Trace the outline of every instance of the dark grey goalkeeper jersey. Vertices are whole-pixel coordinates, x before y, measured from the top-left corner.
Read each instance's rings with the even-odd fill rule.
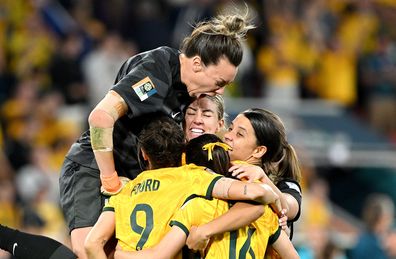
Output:
[[[168,47],[159,47],[159,48],[135,55],[127,60],[122,66],[118,74],[114,85],[111,89],[115,91],[124,99],[128,106],[128,112],[115,123],[113,134],[113,150],[116,170],[120,176],[126,176],[133,179],[141,170],[138,164],[137,155],[137,136],[145,124],[159,114],[165,114],[174,119],[180,123],[184,119],[183,110],[190,100],[186,87],[181,81],[180,76],[180,72],[179,51]],[[70,160],[91,168],[98,169],[91,146],[90,140],[89,129],[74,143],[66,156]]]
[[[299,209],[297,214],[295,218],[292,220],[288,220],[287,224],[290,229],[290,240],[291,240],[293,236],[294,228],[293,223],[299,219],[301,212],[302,193],[300,184],[296,181],[291,179],[284,179],[280,181],[276,184],[276,185],[281,192],[283,193],[287,193],[291,195],[295,198],[299,205]]]

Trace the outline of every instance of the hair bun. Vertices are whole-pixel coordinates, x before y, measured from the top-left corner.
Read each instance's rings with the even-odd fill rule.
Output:
[[[244,38],[248,30],[255,28],[255,26],[254,26],[247,21],[247,17],[244,17],[240,15],[220,15],[214,20],[214,24],[216,24],[215,29],[219,33],[223,34],[227,36],[239,39]]]

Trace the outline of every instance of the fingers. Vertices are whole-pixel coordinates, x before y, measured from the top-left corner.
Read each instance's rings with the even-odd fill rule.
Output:
[[[238,179],[242,179],[244,178],[250,180],[248,181],[252,181],[256,179],[256,173],[252,170],[248,170],[252,167],[251,166],[243,165],[235,165],[231,167],[230,166],[229,172],[231,172],[233,177],[237,177]]]
[[[287,218],[288,220],[287,216],[282,216],[284,217],[279,218],[279,226],[284,230],[286,229],[287,225]]]
[[[250,182],[252,182],[256,180],[264,179],[265,175],[265,173],[262,168],[258,166],[241,164],[237,164],[230,167],[229,172],[231,172],[232,176],[236,177],[239,179],[245,179],[249,181]]]
[[[277,198],[271,203],[270,204],[270,205],[275,211],[279,217],[282,217],[282,209],[281,202],[279,198]]]
[[[280,199],[278,198],[275,202],[276,207],[278,212],[281,212],[282,211],[282,207]]]
[[[198,227],[194,226],[192,226],[190,230],[190,233],[188,237],[187,238],[186,245],[187,245],[189,249],[193,250],[195,252],[200,252],[205,251],[206,248],[210,240],[210,239],[205,237],[198,231]]]
[[[241,173],[244,171],[244,170],[241,165],[233,165],[235,166],[231,166],[229,169],[229,172],[232,172],[232,176],[236,177]]]

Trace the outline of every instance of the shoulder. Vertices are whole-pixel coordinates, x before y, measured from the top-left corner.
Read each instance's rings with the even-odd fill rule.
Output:
[[[208,215],[214,215],[211,211],[215,210],[220,211],[222,212],[218,214],[222,214],[228,211],[228,203],[225,201],[214,198],[212,199],[208,199],[204,197],[198,196],[196,196],[186,201],[181,208],[183,210],[187,209],[188,210],[192,210],[197,212],[195,213],[201,213],[202,216],[204,213],[208,213]]]
[[[181,168],[184,170],[191,171],[200,171],[204,172],[205,171],[205,167],[196,165],[192,163],[188,164],[187,164],[180,167]]]
[[[163,66],[164,64],[168,64],[172,65],[179,62],[178,56],[180,54],[178,50],[165,46],[161,46],[161,47],[143,52],[137,54],[131,57],[126,61],[121,69],[124,75],[127,74],[136,67],[143,64],[146,66],[154,65]]]
[[[165,63],[176,60],[178,61],[179,51],[170,47],[166,46],[162,46],[155,49],[141,53],[142,58],[148,59],[152,59],[158,61],[162,61]]]

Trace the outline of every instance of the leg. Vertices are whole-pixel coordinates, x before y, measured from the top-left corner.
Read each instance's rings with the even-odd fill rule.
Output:
[[[73,259],[78,258],[69,248],[57,241],[53,239],[43,236],[39,235],[35,235],[23,232],[0,225],[0,248],[7,251],[13,255],[17,258],[24,258],[37,259],[41,258],[58,259]]]
[[[106,198],[100,194],[100,185],[99,171],[76,163],[66,159],[62,169],[61,176],[59,181],[60,185],[60,203],[67,223],[71,232],[71,242],[73,251],[77,254],[80,259],[85,259],[88,257],[85,253],[84,245],[85,239],[91,229],[96,222],[102,210]]]

